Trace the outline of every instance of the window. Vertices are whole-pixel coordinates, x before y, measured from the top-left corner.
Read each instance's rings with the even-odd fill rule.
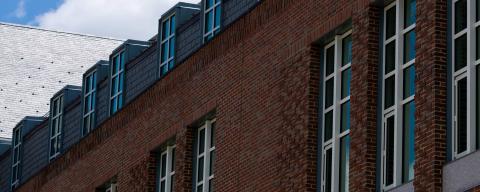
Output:
[[[20,176],[19,177],[20,165],[20,147],[22,143],[21,131],[21,127],[14,130],[13,141],[13,145],[12,154],[13,152],[12,159],[12,177],[11,181],[12,186],[18,185]]]
[[[474,151],[479,148],[480,127],[479,82],[480,46],[480,1],[476,0],[452,0],[452,11],[453,23],[452,27],[453,35],[451,40],[453,53],[452,74],[451,82],[453,87],[452,100],[452,137],[451,141],[452,145],[452,155],[454,159],[462,157]]]
[[[328,44],[324,50],[325,57],[324,61],[325,71],[323,83],[324,83],[323,98],[324,107],[323,112],[323,140],[322,147],[322,188],[324,192],[333,191],[337,191],[344,192],[349,191],[348,182],[349,184],[349,175],[350,133],[350,93],[351,71],[352,45],[351,32],[346,33],[335,37],[334,41]]]
[[[415,78],[416,34],[415,30],[416,24],[416,0],[396,0],[384,8],[384,27],[383,52],[384,50],[382,81],[383,86],[382,129],[381,159],[382,165],[382,190],[385,191],[413,180],[414,174],[415,152],[414,148],[415,120],[415,104],[414,100],[415,92]]]
[[[174,62],[175,50],[175,25],[176,19],[175,21],[175,16],[174,14],[162,21],[161,40],[161,51],[160,58],[161,56],[160,67],[160,76],[164,76],[167,72],[173,68],[175,64]]]
[[[160,173],[159,180],[160,188],[159,192],[171,192],[175,191],[175,150],[175,146],[169,146],[161,153],[160,158],[159,164],[160,169]]]
[[[64,101],[63,95],[60,95],[53,100],[53,103],[51,107],[51,113],[50,134],[50,159],[52,159],[59,155],[61,147],[61,134],[63,126],[63,99]]]
[[[115,183],[114,183],[110,184],[110,186],[104,191],[107,192],[117,192],[117,184]]]
[[[204,9],[204,38],[204,42],[211,40],[214,36],[220,32],[221,11],[221,0],[205,0]]]
[[[123,102],[123,88],[124,74],[125,60],[124,56],[125,54],[124,50],[113,57],[113,61],[111,65],[111,84],[110,82],[111,87],[110,110],[110,114],[114,114],[115,113],[122,108]]]
[[[83,107],[84,111],[83,118],[83,127],[82,131],[83,135],[85,135],[89,133],[95,126],[95,115],[96,93],[96,71],[94,71],[87,75],[84,81],[84,94],[83,101],[84,105]]]
[[[211,121],[206,121],[204,125],[198,129],[196,139],[196,170],[194,173],[196,174],[195,185],[196,192],[214,192],[214,180],[215,146],[215,138],[216,120],[209,120]]]

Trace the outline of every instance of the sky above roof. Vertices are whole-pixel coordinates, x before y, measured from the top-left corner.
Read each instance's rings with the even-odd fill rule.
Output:
[[[30,25],[49,29],[101,36],[122,39],[128,39],[147,40],[152,37],[157,33],[158,20],[163,13],[180,1],[180,0],[0,0],[0,22],[5,22],[26,25]],[[181,0],[183,2],[192,3],[197,3],[201,0]]]

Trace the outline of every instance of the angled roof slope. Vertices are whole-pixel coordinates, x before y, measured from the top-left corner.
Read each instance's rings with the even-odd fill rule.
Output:
[[[24,117],[28,115],[32,116],[41,116],[47,113],[49,109],[49,101],[53,94],[63,87],[68,84],[77,85],[81,85],[82,74],[99,60],[105,60],[113,50],[123,42],[122,40],[48,30],[33,27],[10,24],[0,22],[0,137],[11,138],[11,131],[16,124]]]

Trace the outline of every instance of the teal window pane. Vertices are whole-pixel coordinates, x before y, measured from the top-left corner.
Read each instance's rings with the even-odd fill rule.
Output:
[[[403,98],[405,99],[415,94],[415,69],[413,65],[404,70],[404,79],[403,86],[404,84],[403,91]]]
[[[456,108],[457,120],[457,135],[456,133],[457,139],[456,137],[457,144],[456,148],[457,154],[459,154],[466,151],[467,149],[467,136],[468,138],[467,131],[468,127],[467,126],[467,97],[468,99],[467,92],[467,78],[462,78],[464,79],[459,80],[457,84],[457,94],[456,92],[457,98],[457,104]]]
[[[391,42],[385,46],[385,74],[387,74],[395,69],[396,63],[395,65],[396,59],[395,53],[396,47],[396,43],[397,42],[393,41]]]
[[[172,17],[171,15],[170,22],[170,35],[171,35],[175,34],[176,24],[176,19],[174,14]]]
[[[388,77],[390,78],[385,79],[385,99],[384,97],[385,104],[384,108],[386,109],[394,105],[395,99],[395,76]]]
[[[351,68],[348,69],[342,72],[342,81],[341,98],[343,99],[349,96],[350,96],[350,92],[351,74]]]
[[[340,192],[348,192],[349,190],[349,166],[350,146],[350,136],[348,135],[342,138],[341,137],[340,146],[340,172],[339,185]]]
[[[332,164],[332,149],[328,149],[326,152],[325,157],[326,157],[325,162],[325,177],[324,175],[325,183],[325,187],[324,191],[331,191],[332,189],[332,181],[331,183],[333,173]]]
[[[416,52],[415,43],[416,37],[415,30],[413,30],[405,34],[404,45],[404,63],[406,63],[414,59],[415,57]]]
[[[205,8],[207,9],[213,6],[214,4],[214,0],[205,0],[206,4],[206,7]]]
[[[390,38],[396,34],[396,6],[393,7],[386,11],[386,29],[385,34],[386,32],[386,38],[384,39],[388,39]]]
[[[168,55],[169,45],[168,41],[164,43],[161,46],[162,53],[161,56],[161,62],[163,63],[168,59]]]
[[[467,66],[467,35],[465,34],[460,37],[456,38],[454,43],[455,45],[454,49],[455,53],[454,53],[455,71],[457,71]]]
[[[347,103],[342,104],[341,109],[341,132],[343,133],[345,131],[350,129],[350,110],[351,112],[350,105],[350,101],[346,102]]]
[[[327,141],[331,139],[332,138],[333,126],[333,112],[331,111],[327,113],[326,113],[324,117],[324,141]]]
[[[333,105],[334,85],[334,78],[330,78],[332,79],[327,80],[325,84],[325,108],[327,108]]]
[[[167,20],[163,22],[162,25],[162,40],[165,40],[169,35],[169,21]]]
[[[402,145],[403,151],[403,164],[402,169],[403,167],[402,177],[404,183],[408,182],[412,180],[414,176],[415,150],[414,148],[415,138],[415,105],[414,100],[404,105],[403,120],[403,147]]]
[[[454,6],[455,6],[454,25],[454,32],[457,33],[461,31],[467,27],[467,0],[460,0],[456,2]]]
[[[335,46],[332,46],[326,50],[326,64],[325,62],[326,67],[325,72],[325,76],[328,76],[334,72],[335,56]]]
[[[175,42],[175,37],[172,37],[169,41],[170,46],[169,47],[169,58],[173,58],[175,53],[175,45],[174,40]]]
[[[385,154],[386,152],[385,161],[385,185],[387,186],[393,184],[394,176],[394,152],[395,154],[394,147],[395,140],[394,127],[394,116],[390,116],[392,117],[387,118],[385,132],[386,130],[385,137],[386,135],[385,142]]]
[[[344,66],[351,62],[352,58],[352,39],[350,34],[349,36],[345,37],[342,41],[342,66]]]
[[[112,65],[112,69],[111,74],[113,75],[117,73],[118,69],[117,62],[118,64],[118,56],[115,56],[113,59]]]
[[[405,0],[405,29],[416,22],[416,0]]]
[[[205,20],[205,32],[207,33],[211,31],[212,31],[213,27],[213,19],[214,21],[213,15],[213,11],[208,11],[210,12],[206,13]]]
[[[221,18],[221,6],[217,6],[215,9],[215,18],[214,25],[215,27],[219,27],[220,26]]]

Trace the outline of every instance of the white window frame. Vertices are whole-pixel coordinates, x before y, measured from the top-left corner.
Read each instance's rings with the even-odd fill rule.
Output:
[[[195,181],[195,192],[199,192],[201,191],[197,191],[198,186],[202,185],[203,187],[203,191],[201,192],[208,192],[210,191],[209,186],[209,181],[214,179],[214,174],[213,172],[211,176],[209,172],[210,170],[210,166],[211,152],[215,151],[216,147],[214,146],[210,146],[212,138],[211,139],[212,124],[216,122],[216,119],[211,120],[207,120],[204,125],[197,130],[196,143],[197,143],[196,150],[196,157],[195,162],[196,160]],[[203,179],[202,181],[198,181],[198,171],[199,160],[202,156],[204,158],[203,173]],[[199,152],[199,148],[200,134],[201,130],[205,130],[204,146],[204,150],[202,154],[198,154]]]
[[[349,129],[341,133],[341,109],[342,105],[350,101],[350,95],[345,97],[344,99],[341,98],[342,82],[342,72],[343,72],[351,68],[351,62],[342,67],[342,45],[343,39],[352,34],[351,29],[343,34],[335,36],[333,41],[325,46],[324,50],[324,54],[323,95],[323,119],[321,124],[323,133],[322,136],[322,170],[321,187],[322,191],[327,192],[325,188],[326,186],[326,152],[330,149],[332,149],[332,166],[331,187],[332,191],[340,191],[340,183],[339,179],[340,175],[340,157],[341,139],[349,135],[351,130]],[[333,105],[325,109],[326,95],[326,82],[333,78]],[[334,66],[333,73],[326,76],[327,50],[332,47],[334,47]],[[325,114],[332,112],[332,138],[325,142]]]
[[[159,187],[159,192],[171,192],[174,187],[174,186],[171,185],[175,183],[171,183],[172,178],[175,174],[175,168],[174,166],[172,170],[172,164],[175,164],[174,159],[175,161],[175,158],[173,152],[176,148],[176,145],[172,145],[174,146],[169,146],[161,153],[159,163],[160,170],[159,175],[159,183],[160,189]],[[163,158],[163,156],[166,156],[165,176],[161,177],[163,176],[161,175],[164,170],[162,170]],[[161,191],[161,184],[163,180],[165,184],[165,186],[164,191]]]
[[[381,164],[382,184],[381,182],[382,191],[387,191],[400,185],[403,184],[402,178],[403,146],[403,111],[404,105],[414,101],[415,94],[404,99],[404,88],[403,84],[404,80],[404,70],[414,65],[416,58],[414,58],[406,63],[404,63],[404,43],[405,35],[412,31],[414,31],[416,27],[416,22],[405,28],[404,24],[405,12],[405,0],[396,0],[384,8],[383,15],[384,15],[383,32],[384,35],[383,40],[382,77],[383,75],[382,92],[382,134],[382,153]],[[385,139],[386,121],[390,116],[394,116],[394,164],[393,183],[387,186],[385,183],[386,179],[386,164],[385,160],[386,154]],[[387,74],[385,74],[386,52],[386,46],[395,40],[395,69]],[[394,86],[395,94],[394,104],[385,110],[385,101],[386,91],[385,86],[386,80],[392,76],[395,78],[395,82]],[[396,13],[395,34],[386,40],[387,21],[386,14],[391,7],[395,7]]]
[[[451,40],[452,60],[451,66],[452,68],[452,75],[451,80],[453,88],[452,89],[452,105],[453,103],[452,111],[450,115],[452,119],[452,137],[451,141],[452,145],[452,156],[454,160],[476,151],[477,130],[476,119],[477,115],[476,106],[477,101],[476,100],[477,85],[476,78],[476,67],[480,64],[480,60],[476,59],[476,33],[476,29],[480,27],[480,21],[476,21],[476,14],[480,14],[480,13],[476,13],[476,0],[467,0],[467,24],[466,28],[455,34],[455,4],[460,0],[452,0],[451,12],[452,14],[452,23],[451,27],[453,35]],[[457,111],[456,88],[456,82],[465,77],[467,78],[467,150],[461,153],[457,153],[457,122],[456,109]],[[455,72],[455,40],[466,34],[467,38],[467,65]]]
[[[64,95],[62,94],[53,99],[53,101],[51,107],[51,114],[52,114],[50,122],[50,128],[49,157],[50,161],[56,157],[60,154],[61,140],[61,136],[63,128],[63,115],[64,99]],[[54,140],[56,140],[58,147],[57,151],[52,151],[52,140],[56,139]],[[58,125],[57,130],[54,130],[55,126],[53,123],[55,119],[56,121],[57,119]],[[56,105],[58,109],[54,109],[55,105],[54,103],[58,101],[60,103]],[[53,136],[52,133],[56,133]]]
[[[176,19],[177,19],[174,12],[173,14],[169,15],[166,19],[162,20],[161,25],[161,30],[162,32],[160,34],[161,41],[160,48],[160,64],[159,73],[161,77],[162,75],[162,69],[165,65],[169,65],[170,62],[174,60],[175,56],[174,54],[170,56],[170,49],[171,43],[174,43],[175,45],[175,40],[174,40],[176,29],[174,33],[172,33],[172,17],[173,18],[175,22],[175,25],[177,24]],[[164,44],[166,43],[168,44],[167,55],[168,58],[162,63],[163,48],[163,44]],[[169,36],[165,37],[165,39],[163,39],[163,31],[165,30],[163,26],[165,26],[163,24],[168,21],[169,29]],[[167,73],[171,70],[170,66],[168,66]],[[175,28],[176,26],[173,26]]]
[[[12,173],[11,184],[12,186],[16,186],[19,182],[20,177],[19,175],[21,159],[20,148],[22,143],[21,128],[20,126],[18,129],[13,131],[14,135],[13,139],[12,137],[13,144],[12,153],[13,151],[12,160]],[[16,170],[16,177],[13,176],[13,170]],[[19,153],[17,155],[17,161],[15,161],[15,153]]]
[[[109,92],[110,96],[109,105],[109,111],[110,115],[112,115],[118,112],[123,106],[123,102],[125,98],[122,98],[122,104],[118,99],[123,93],[124,89],[124,80],[125,76],[124,69],[126,63],[125,62],[125,54],[126,54],[125,50],[121,50],[123,51],[120,51],[112,57],[112,61],[112,65],[110,68],[110,84],[111,84]],[[118,77],[118,87],[119,91],[112,95],[112,91],[115,87],[115,86],[112,82],[112,80],[117,77]],[[114,62],[116,57],[119,62],[120,62],[119,68],[117,72],[113,74],[113,69],[114,69],[113,65],[117,65]],[[114,112],[112,109],[112,102],[116,97],[117,99],[117,108]],[[120,88],[121,83],[123,86],[121,87]]]
[[[90,111],[86,111],[84,107],[82,123],[82,135],[84,136],[89,133],[92,129],[94,127],[89,127],[89,128],[85,133],[85,119],[90,117],[90,121],[94,121],[95,115],[95,109],[96,101],[94,101],[96,96],[96,84],[97,74],[96,70],[95,70],[86,75],[85,77],[84,84],[85,86],[83,87],[84,91],[83,102],[85,103],[90,96],[93,104]],[[90,77],[93,77],[91,84],[91,90],[87,93],[86,87],[87,83],[91,83],[89,81]],[[85,107],[85,105],[81,106]]]
[[[219,24],[216,28],[215,23],[216,13],[215,11],[217,7],[221,6],[222,2],[222,0],[218,0],[218,2],[215,2],[217,0],[212,0],[214,1],[214,4],[209,8],[205,7],[207,6],[207,1],[209,0],[205,0],[203,4],[204,10],[203,18],[204,16],[202,29],[203,31],[203,41],[204,43],[210,40],[206,40],[206,38],[211,35],[212,35],[212,39],[214,37],[216,32],[220,30],[221,26],[221,18]],[[207,15],[211,10],[213,17],[212,21],[212,30],[206,31],[205,28],[206,20],[208,19],[207,16]],[[219,12],[222,13],[223,9]]]

